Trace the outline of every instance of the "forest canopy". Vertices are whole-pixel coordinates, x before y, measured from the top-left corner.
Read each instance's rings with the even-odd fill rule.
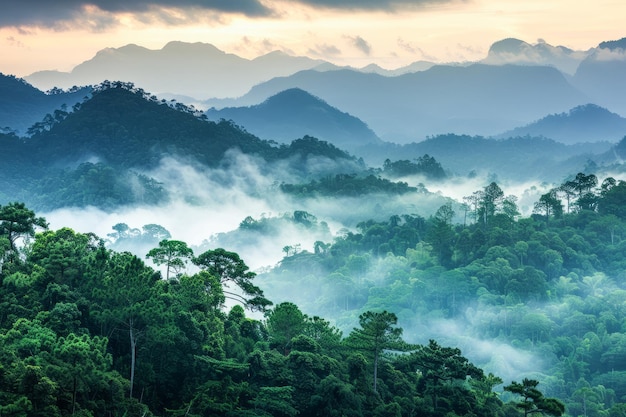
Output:
[[[426,346],[404,342],[395,312],[369,310],[360,315],[358,325],[345,335],[323,317],[306,315],[294,302],[255,304],[265,312],[264,318],[245,317],[249,302],[227,305],[228,292],[240,290],[240,300],[264,297],[263,290],[251,282],[259,279],[236,254],[217,248],[195,257],[184,242],[165,240],[148,256],[169,267],[166,277],[133,254],[108,250],[98,235],[78,233],[69,228],[48,231],[47,223],[19,202],[0,207],[0,298],[3,313],[0,319],[0,408],[2,415],[23,416],[74,415],[193,415],[317,416],[340,415],[365,416],[411,415],[418,408],[421,415],[515,415],[519,403],[500,400],[493,390],[503,380],[472,365],[458,349],[445,347],[432,340]],[[192,275],[185,272],[183,259],[190,259],[202,269]],[[18,233],[24,244],[14,245]]]

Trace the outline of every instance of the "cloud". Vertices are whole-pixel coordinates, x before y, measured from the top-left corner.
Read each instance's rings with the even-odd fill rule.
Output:
[[[0,27],[12,27],[16,28],[39,27],[51,28],[59,31],[77,28],[87,28],[93,30],[101,30],[120,23],[120,15],[130,15],[139,22],[147,23],[156,21],[167,24],[176,25],[207,20],[220,21],[224,14],[239,14],[253,18],[270,16],[279,18],[286,16],[285,9],[295,3],[317,9],[321,8],[329,10],[344,11],[379,11],[395,13],[411,9],[417,9],[435,4],[446,4],[457,0],[296,0],[292,3],[281,0],[103,0],[22,0],[4,2],[0,17]]]
[[[341,50],[334,45],[324,44],[315,45],[315,48],[309,48],[308,53],[310,55],[323,57],[341,55]]]
[[[20,48],[25,48],[26,46],[19,40],[12,36],[6,38],[7,43],[12,46]]]
[[[351,37],[349,38],[352,42],[355,47],[366,55],[370,55],[371,51],[371,46],[365,39],[360,36],[355,36],[357,37]]]
[[[428,54],[423,50],[419,47],[401,38],[397,38],[397,45],[405,51],[415,55],[420,55],[422,59],[433,61],[437,61],[436,57]]]
[[[597,48],[591,57],[593,60],[600,61],[626,61],[626,51],[623,49],[617,49],[613,50],[602,48]]]
[[[450,3],[452,0],[344,0],[340,1],[334,0],[297,0],[297,2],[306,5],[317,8],[323,8],[339,10],[381,11],[396,12],[409,9],[416,9],[434,4],[443,3]]]
[[[61,30],[78,26],[96,29],[106,27],[116,23],[118,14],[133,14],[140,21],[155,19],[171,24],[182,23],[202,18],[203,12],[214,13],[228,13],[241,14],[252,17],[267,16],[272,15],[273,11],[257,0],[140,0],[136,1],[118,0],[25,0],[17,2],[6,2],[0,15],[0,27],[28,27],[32,26],[47,27]]]

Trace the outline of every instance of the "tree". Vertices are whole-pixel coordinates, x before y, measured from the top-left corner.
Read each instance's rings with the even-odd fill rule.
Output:
[[[225,288],[229,288],[230,283],[237,285],[243,294],[243,296],[233,292],[227,291],[223,291],[226,297],[239,302],[252,310],[258,310],[263,311],[273,303],[265,298],[261,289],[253,284],[252,281],[256,276],[242,260],[237,253],[227,251],[221,247],[214,250],[208,250],[197,257],[193,258],[193,263],[203,269],[219,278],[220,282]]]
[[[281,387],[261,387],[257,396],[253,401],[254,407],[260,411],[259,415],[263,417],[267,416],[280,417],[294,417],[298,414],[298,410],[294,406],[293,395],[294,389],[290,386],[283,386]]]
[[[504,198],[502,202],[502,206],[501,209],[503,214],[508,218],[510,222],[514,222],[517,217],[520,216],[519,208],[517,204],[517,197],[513,195],[509,195]]]
[[[397,316],[393,313],[385,311],[379,313],[368,311],[359,316],[360,329],[355,328],[349,336],[346,342],[351,347],[364,350],[372,356],[373,360],[373,391],[377,393],[377,384],[379,363],[381,356],[385,350],[407,351],[413,347],[404,342],[401,337],[403,331],[401,328],[395,327],[397,323]]]
[[[464,202],[470,207],[474,207],[474,215],[477,221],[482,218],[482,223],[486,226],[490,218],[494,216],[496,212],[500,209],[504,198],[504,193],[500,187],[498,186],[496,182],[492,182],[482,190],[477,191],[472,194],[472,196],[464,197]]]
[[[440,207],[435,214],[435,220],[445,223],[447,225],[451,225],[454,217],[455,213],[450,202],[448,202]]]
[[[88,405],[88,398],[96,393],[105,392],[111,388],[109,379],[114,379],[108,374],[112,365],[112,356],[106,352],[107,339],[103,337],[91,337],[85,334],[78,336],[71,332],[67,337],[62,337],[57,340],[52,350],[51,364],[48,372],[60,386],[59,400],[63,399],[68,403],[72,416],[76,413],[80,397],[84,397],[83,403]]]
[[[433,225],[428,232],[426,239],[432,246],[434,251],[437,255],[440,264],[445,265],[449,265],[453,252],[452,245],[455,237],[455,233],[450,224],[452,217],[454,214],[449,204],[441,207],[437,212],[433,221]]]
[[[36,227],[47,229],[48,225],[46,221],[43,217],[36,217],[34,212],[26,207],[24,203],[14,202],[0,207],[0,236],[5,236],[9,242],[11,251],[17,252],[16,240],[23,237],[34,236]]]
[[[97,306],[92,313],[99,324],[104,334],[114,335],[122,340],[126,340],[124,333],[128,334],[128,340],[130,363],[130,377],[129,398],[133,397],[137,356],[137,348],[140,338],[145,335],[146,329],[150,321],[157,320],[154,316],[155,284],[159,277],[138,258],[127,252],[115,254],[109,260],[103,280],[99,288],[94,289],[94,298],[98,301]],[[116,332],[118,326],[122,326],[125,332]]]
[[[193,250],[184,242],[176,240],[169,240],[165,239],[159,242],[159,247],[151,249],[146,256],[146,258],[152,258],[152,261],[157,265],[166,265],[166,279],[169,279],[170,270],[177,274],[184,268],[187,260],[193,258]]]
[[[440,392],[445,385],[453,384],[456,382],[464,382],[468,377],[474,379],[479,380],[484,378],[484,374],[482,370],[470,363],[468,359],[462,356],[460,349],[440,346],[436,341],[430,340],[428,346],[421,346],[414,352],[410,356],[409,361],[413,362],[420,371],[426,383],[427,391],[432,395],[433,407],[436,412],[439,407],[438,399],[441,397]],[[458,389],[464,389],[459,386]]]
[[[501,206],[504,197],[504,193],[495,181],[484,188],[482,204],[482,210],[484,211],[484,215],[485,223],[487,222],[487,218],[492,217]]]
[[[615,183],[609,180],[613,179],[609,177],[603,181],[599,202],[598,200],[598,210],[600,214],[612,214],[621,219],[626,219],[626,182],[622,180]]]
[[[170,239],[171,235],[169,231],[162,226],[157,224],[147,224],[142,227],[142,237],[145,239],[153,239],[159,241],[166,239]]]
[[[535,413],[546,414],[557,417],[561,416],[565,411],[565,405],[555,398],[547,398],[536,388],[539,382],[525,377],[521,383],[514,381],[509,385],[504,387],[504,390],[521,396],[522,400],[516,403],[517,407],[523,410],[525,417]]]
[[[556,190],[563,193],[565,197],[567,204],[567,213],[571,212],[570,211],[571,203],[572,199],[576,196],[576,186],[577,186],[575,181],[566,181]]]
[[[283,354],[287,355],[291,344],[291,340],[296,336],[302,333],[305,325],[305,317],[300,310],[295,304],[289,302],[285,302],[279,304],[272,310],[267,313],[267,319],[266,323],[269,333],[270,343],[279,348]]]
[[[593,188],[597,186],[598,182],[597,177],[593,174],[586,175],[583,173],[578,173],[573,181],[572,187],[578,194],[579,199],[583,194],[590,192]]]
[[[551,216],[556,217],[560,217],[563,213],[563,207],[561,202],[558,198],[556,189],[552,189],[547,193],[541,195],[540,199],[535,203],[534,207],[534,211],[539,214],[543,213],[546,217],[547,222]]]

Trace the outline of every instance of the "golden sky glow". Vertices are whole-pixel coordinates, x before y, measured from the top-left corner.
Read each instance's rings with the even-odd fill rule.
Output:
[[[440,62],[477,60],[485,57],[491,43],[511,36],[534,44],[540,38],[551,44],[583,50],[596,46],[601,41],[618,39],[626,36],[623,20],[626,15],[626,2],[619,0],[572,1],[568,0],[499,0],[435,1],[419,7],[412,7],[409,0],[395,2],[403,4],[386,10],[345,10],[334,8],[314,8],[309,5],[315,1],[299,3],[267,0],[260,2],[275,12],[270,16],[256,16],[195,8],[184,11],[160,8],[156,15],[153,7],[146,11],[103,11],[95,6],[84,6],[80,13],[54,22],[33,19],[30,24],[27,15],[19,15],[21,24],[17,27],[6,19],[0,23],[0,72],[24,77],[38,70],[54,69],[68,71],[78,64],[93,57],[98,50],[134,43],[151,49],[159,49],[172,40],[210,43],[225,51],[251,58],[275,50],[325,59],[334,63],[361,66],[376,63],[386,68],[395,68],[420,60],[434,60]]]

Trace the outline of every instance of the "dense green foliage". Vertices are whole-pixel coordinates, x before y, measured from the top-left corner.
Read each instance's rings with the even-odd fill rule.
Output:
[[[281,191],[301,197],[342,196],[358,196],[375,193],[381,193],[393,195],[403,194],[417,191],[417,187],[412,187],[404,182],[394,182],[371,174],[363,176],[355,174],[335,174],[311,181],[305,184],[280,184]]]
[[[388,180],[418,174],[435,181],[447,175],[433,156],[444,147],[461,160],[490,147],[522,157],[535,150],[531,138],[486,143],[485,139],[446,135],[412,147],[429,152],[418,159],[385,160],[381,170],[367,170],[363,162],[326,142],[306,136],[286,146],[260,140],[231,122],[208,123],[197,110],[172,102],[161,101],[128,83],[106,83],[94,89],[93,97],[72,109],[59,108],[31,127],[28,138],[0,132],[0,276],[0,415],[29,416],[91,415],[358,416],[515,416],[534,414],[611,417],[626,415],[626,288],[625,279],[626,182],[581,172],[538,197],[531,217],[520,217],[516,196],[506,195],[495,180],[457,203],[440,196],[443,205],[429,218],[388,209],[392,195],[411,209],[413,201],[431,196],[424,186]],[[354,228],[331,235],[328,224],[302,209],[277,216],[245,217],[237,230],[215,235],[195,252],[156,223],[135,230],[122,222],[113,226],[108,248],[100,237],[65,228],[53,231],[27,207],[95,206],[112,210],[122,205],[163,203],[171,196],[156,174],[165,156],[183,159],[202,170],[223,172],[216,184],[229,183],[231,173],[248,169],[232,156],[232,149],[260,162],[250,174],[271,177],[274,185],[303,206],[319,197],[331,197]],[[234,251],[222,249],[243,241],[250,247],[282,233],[318,239],[309,253],[297,241],[282,248],[286,256],[274,269],[257,276]],[[125,250],[139,243],[160,272]],[[374,206],[376,220],[361,216],[366,201]],[[553,171],[556,166],[534,159],[530,166]],[[564,159],[569,157],[561,146],[541,139]],[[618,156],[626,145],[626,139],[614,148]],[[510,168],[512,158],[502,158],[498,163]],[[562,164],[582,165],[580,158]],[[406,159],[407,147],[398,156]]]
[[[290,299],[307,312],[332,316],[340,329],[347,330],[360,314],[372,310],[387,310],[397,315],[415,341],[433,334],[445,343],[461,345],[474,352],[475,361],[484,369],[495,373],[508,369],[503,377],[514,378],[525,369],[542,370],[541,380],[546,392],[566,403],[569,415],[621,415],[626,397],[626,311],[623,307],[626,295],[624,250],[626,226],[626,182],[608,178],[601,182],[592,174],[579,173],[537,201],[536,213],[529,217],[520,217],[515,200],[493,183],[465,198],[464,204],[445,204],[430,219],[414,215],[391,216],[387,221],[368,221],[360,223],[355,231],[342,234],[313,253],[304,251],[285,258],[278,268],[259,276],[268,296],[278,301],[283,297]],[[534,357],[535,365],[528,368],[521,354],[522,350]],[[487,342],[493,345],[489,354],[479,353]],[[452,218],[466,218],[464,224],[453,224]],[[507,353],[498,351],[504,346],[514,347]]]
[[[392,177],[403,177],[413,175],[421,175],[432,180],[441,180],[446,178],[446,174],[441,164],[432,157],[427,154],[418,158],[413,161],[405,160],[401,160],[393,162],[388,159],[385,160],[383,164],[383,173]]]
[[[266,311],[264,320],[247,318],[242,305],[226,306],[228,281],[241,290],[243,296],[263,297],[263,292],[251,282],[256,277],[236,254],[219,249],[205,252],[192,260],[203,269],[193,274],[172,270],[167,280],[133,254],[108,250],[97,236],[77,233],[70,229],[45,230],[45,222],[20,203],[2,207],[0,282],[0,411],[3,416],[113,416],[136,415],[200,416],[207,415],[238,416],[439,416],[472,415],[491,416],[518,415],[511,404],[503,404],[491,390],[502,381],[470,364],[457,348],[445,348],[432,340],[427,346],[405,344],[396,314],[385,311],[362,313],[359,324],[346,337],[323,318],[303,314],[297,305],[285,301]],[[160,263],[181,265],[174,260],[192,256],[184,242],[164,240],[152,256],[163,255]],[[11,245],[13,229],[30,240],[24,247]],[[10,227],[8,217],[17,211],[24,215],[14,217],[20,228]],[[120,235],[129,231],[121,223],[115,229]]]

